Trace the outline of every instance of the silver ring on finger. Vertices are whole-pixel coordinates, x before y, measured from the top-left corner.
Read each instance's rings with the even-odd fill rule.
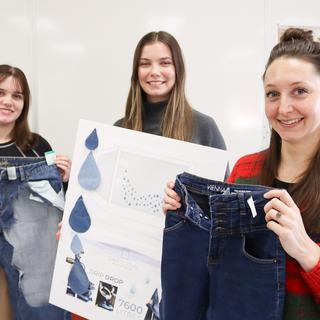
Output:
[[[276,212],[276,219],[279,220],[281,218],[282,214],[281,212],[277,211]]]

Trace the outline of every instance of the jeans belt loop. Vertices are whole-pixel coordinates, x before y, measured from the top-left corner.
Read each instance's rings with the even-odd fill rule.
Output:
[[[26,179],[25,174],[23,167],[19,166],[21,167],[18,167],[18,168],[20,175],[20,180],[23,181]]]
[[[189,199],[188,194],[187,188],[184,184],[179,178],[177,175],[175,183],[175,187],[174,189],[180,197],[181,199],[181,207],[177,209],[177,214],[183,217],[185,222],[187,218],[187,208]]]
[[[246,207],[245,198],[245,194],[241,192],[238,193],[239,206],[240,212],[239,211],[240,227],[240,232],[243,233],[245,232],[246,222]]]

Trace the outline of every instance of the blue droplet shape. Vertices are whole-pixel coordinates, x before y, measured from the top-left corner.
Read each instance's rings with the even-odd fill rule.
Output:
[[[76,202],[75,205],[70,214],[69,221],[70,226],[75,232],[82,233],[86,232],[90,227],[91,225],[91,219],[87,209],[84,203],[83,198],[81,195]]]
[[[97,135],[97,131],[95,128],[86,139],[85,142],[85,146],[90,150],[94,150],[98,147],[99,143],[99,140]]]
[[[81,187],[87,190],[94,190],[99,186],[101,179],[101,177],[100,172],[93,155],[92,152],[90,152],[81,167],[78,176],[78,181]]]
[[[75,258],[74,262],[68,277],[68,285],[72,290],[75,293],[81,295],[86,293],[89,291],[90,283],[90,282],[86,273],[81,263],[78,258]]]
[[[79,255],[85,252],[84,251],[82,244],[78,235],[75,235],[72,240],[71,244],[71,248],[72,252],[76,255]]]

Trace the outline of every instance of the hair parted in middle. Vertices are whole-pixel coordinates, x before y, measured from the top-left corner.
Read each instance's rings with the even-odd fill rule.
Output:
[[[303,214],[303,219],[307,230],[320,230],[320,225],[316,225],[314,221],[318,221],[319,214],[320,198],[319,188],[320,182],[320,140],[319,142],[318,149],[311,159],[309,165],[303,174],[298,178],[301,178],[288,189]],[[311,63],[320,77],[320,42],[314,41],[312,31],[299,28],[288,28],[281,37],[279,43],[275,45],[270,54],[263,76],[263,80],[269,67],[275,60],[282,58],[292,58],[299,59]],[[281,136],[272,128],[271,133],[270,146],[265,152],[265,158],[261,174],[261,178],[259,182],[264,185],[271,186],[277,175],[281,160]]]
[[[0,67],[0,83],[6,79],[12,77],[16,83],[19,88],[20,86],[23,96],[23,102],[24,102],[22,111],[18,119],[16,120],[15,125],[11,133],[11,137],[16,143],[23,151],[27,151],[33,147],[37,143],[38,139],[38,135],[31,132],[29,126],[28,121],[28,117],[31,97],[30,90],[27,79],[25,75],[22,70],[16,67],[10,65],[2,64]]]
[[[167,46],[171,52],[176,75],[176,80],[170,96],[161,126],[163,136],[185,141],[190,141],[192,137],[192,109],[185,96],[185,68],[181,49],[176,39],[170,34],[164,31],[151,32],[143,36],[138,43],[134,55],[131,80],[131,84],[126,104],[125,116],[123,122],[123,127],[139,131],[143,131],[142,106],[144,93],[140,85],[138,77],[138,72],[141,55],[144,46],[157,42],[161,42]]]

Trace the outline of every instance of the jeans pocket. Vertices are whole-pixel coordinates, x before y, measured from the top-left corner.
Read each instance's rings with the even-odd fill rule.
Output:
[[[168,211],[166,215],[164,233],[166,233],[171,232],[183,228],[181,227],[185,226],[187,221],[185,217],[178,214],[174,211]]]
[[[276,261],[277,251],[277,246],[276,239],[273,233],[268,230],[264,230],[266,231],[253,232],[242,235],[242,251],[245,256],[252,261],[257,263],[266,264],[273,263]]]

